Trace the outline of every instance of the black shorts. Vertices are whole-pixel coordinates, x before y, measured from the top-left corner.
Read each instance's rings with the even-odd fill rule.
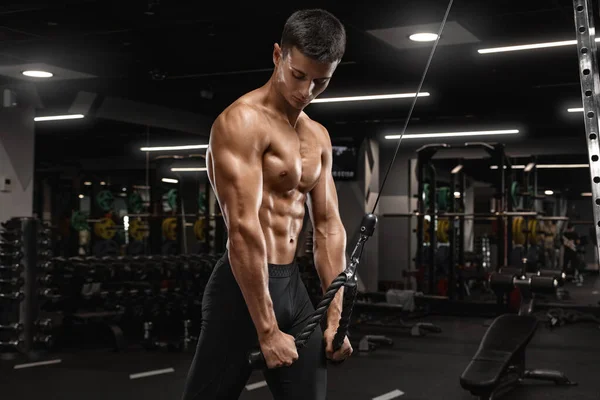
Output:
[[[202,308],[202,327],[195,355],[190,368],[184,390],[183,400],[237,399],[244,388],[252,371],[248,364],[247,356],[250,351],[259,349],[256,331],[240,289],[233,275],[227,252],[216,264],[204,293]],[[324,400],[326,396],[327,377],[326,368],[325,345],[321,328],[317,327],[307,343],[298,353],[299,357],[295,363],[288,367],[264,370],[264,377],[275,400]],[[296,264],[292,263],[287,265],[269,265],[269,288],[279,328],[284,332],[295,336],[301,331],[314,310]]]

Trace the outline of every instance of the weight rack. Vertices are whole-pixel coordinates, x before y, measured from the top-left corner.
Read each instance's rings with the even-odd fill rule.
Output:
[[[591,0],[574,0],[574,15],[577,38],[577,46],[579,62],[579,68],[586,137],[588,150],[594,218],[597,239],[600,246],[600,150],[598,134],[600,125],[598,119],[600,112],[598,105],[600,93],[600,82],[597,55],[597,47],[595,38],[594,15],[594,9]],[[596,250],[600,251],[598,245]]]

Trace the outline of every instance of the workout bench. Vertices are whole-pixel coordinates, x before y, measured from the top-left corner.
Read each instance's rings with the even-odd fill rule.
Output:
[[[478,350],[459,379],[462,387],[481,400],[494,400],[514,389],[526,379],[551,381],[558,385],[572,386],[577,384],[568,379],[562,372],[549,370],[526,370],[526,348],[533,336],[538,326],[538,319],[532,315],[534,300],[534,293],[551,293],[556,291],[559,284],[560,277],[547,276],[540,276],[536,274],[519,274],[513,273],[505,274],[495,273],[490,278],[490,287],[498,293],[511,291],[518,288],[522,296],[521,308],[518,314],[505,314],[496,318],[488,329],[481,342]]]

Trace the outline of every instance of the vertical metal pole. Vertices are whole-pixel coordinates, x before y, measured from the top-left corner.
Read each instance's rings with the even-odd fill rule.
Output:
[[[455,281],[456,275],[455,268],[456,270],[457,238],[457,229],[456,224],[457,220],[456,216],[449,219],[450,225],[449,224],[450,234],[449,241],[450,239],[449,248],[450,252],[449,256],[448,275],[447,279],[448,283],[448,297],[451,301],[455,299],[455,289],[456,285]],[[457,174],[451,174],[451,199],[449,212],[453,213],[458,211],[456,207],[457,200],[454,195],[456,188],[456,178]]]
[[[430,185],[429,210],[430,216],[429,235],[430,233],[430,245],[428,254],[429,256],[429,278],[428,293],[431,294],[435,293],[436,273],[436,264],[437,242],[436,232],[438,220],[436,203],[437,189],[436,181],[437,179],[435,167],[432,165],[431,160],[432,155],[430,155],[427,160],[427,167],[430,171],[431,180]]]
[[[600,158],[600,147],[598,142],[599,126],[599,110],[598,105],[600,93],[600,82],[597,57],[597,48],[595,40],[595,30],[593,16],[593,6],[591,0],[574,0],[574,15],[577,40],[577,47],[579,62],[579,68],[584,115],[586,138],[588,149],[594,217],[597,241],[600,246]]]

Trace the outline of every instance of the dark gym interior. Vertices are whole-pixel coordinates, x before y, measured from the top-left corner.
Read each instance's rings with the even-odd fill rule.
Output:
[[[347,240],[348,262],[356,243],[364,239],[365,215],[378,218],[356,266],[357,291],[347,333],[355,353],[340,365],[328,365],[328,399],[382,400],[495,399],[598,399],[600,387],[597,377],[600,317],[599,237],[600,219],[599,74],[594,27],[600,16],[598,2],[592,0],[508,1],[440,0],[371,1],[354,4],[334,1],[209,3],[160,0],[120,1],[6,1],[0,5],[0,332],[0,396],[9,399],[180,399],[202,326],[202,295],[215,265],[225,252],[228,239],[227,223],[207,174],[206,154],[213,122],[237,98],[267,83],[273,71],[273,48],[289,15],[298,9],[321,8],[333,13],[346,27],[347,49],[326,91],[305,108],[306,113],[325,127],[331,136],[334,181]],[[314,265],[313,228],[306,214],[296,253],[296,263],[315,307],[325,296]],[[242,400],[273,399],[261,371],[254,371],[241,395]]]

